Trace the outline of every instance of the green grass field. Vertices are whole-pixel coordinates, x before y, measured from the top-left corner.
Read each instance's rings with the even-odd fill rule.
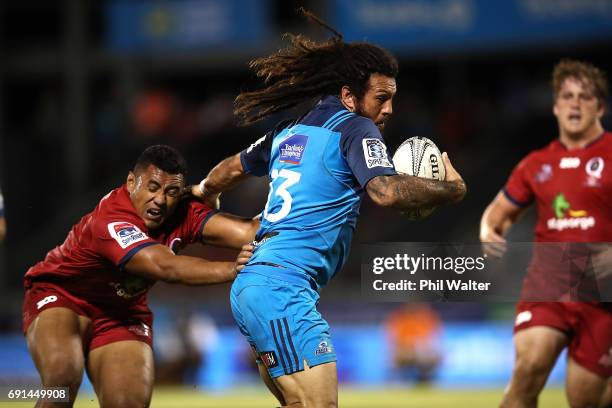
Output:
[[[339,406],[345,408],[493,408],[498,406],[502,390],[446,390],[413,388],[409,389],[396,388],[367,390],[342,387],[339,396]],[[213,395],[183,388],[155,388],[152,403],[152,408],[266,408],[277,407],[278,403],[262,389],[253,388],[236,390],[225,394]],[[549,389],[544,392],[540,399],[539,408],[562,408],[567,406],[562,389]],[[97,401],[94,395],[81,395],[74,407],[81,408],[97,407]],[[10,408],[31,407],[32,404],[9,403]]]

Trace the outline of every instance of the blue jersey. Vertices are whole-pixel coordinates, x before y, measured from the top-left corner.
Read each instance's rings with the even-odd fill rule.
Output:
[[[256,270],[258,266],[274,266],[282,278],[292,281],[307,281],[319,288],[325,285],[341,268],[347,259],[364,189],[369,180],[376,176],[396,174],[380,132],[372,120],[347,111],[336,96],[327,96],[299,120],[285,121],[241,153],[241,162],[246,173],[259,176],[268,175],[271,179],[268,199],[263,214],[257,238],[260,242],[248,264],[250,270]]]

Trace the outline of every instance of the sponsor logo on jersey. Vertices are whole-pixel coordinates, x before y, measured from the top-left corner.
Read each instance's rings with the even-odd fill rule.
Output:
[[[532,318],[532,312],[530,311],[523,311],[519,313],[518,313],[515,320],[515,326],[525,323],[531,320]]]
[[[542,183],[546,182],[547,181],[552,177],[553,173],[553,167],[549,164],[542,164],[540,171],[537,173],[535,178],[537,182]]]
[[[332,348],[330,344],[326,341],[321,341],[315,351],[315,355],[319,355],[331,353],[332,352]]]
[[[58,297],[54,295],[49,295],[51,296],[47,296],[41,300],[37,302],[37,309],[41,309],[44,306],[50,303],[54,302],[58,300]]]
[[[555,218],[550,218],[547,222],[547,227],[552,230],[562,231],[566,229],[577,229],[586,230],[593,227],[596,222],[594,217],[588,215],[588,212],[584,210],[572,210],[569,202],[561,192],[554,199],[552,205]]]
[[[280,142],[279,147],[280,154],[279,161],[294,164],[298,164],[301,162],[305,149],[308,140],[308,136],[297,134],[289,137]]]
[[[597,179],[601,178],[604,167],[604,162],[603,158],[599,157],[596,157],[589,159],[585,166],[585,170],[587,174],[591,177],[597,178]]]
[[[111,236],[111,237],[115,239],[122,249],[124,249],[137,242],[145,240],[148,238],[139,228],[132,224],[127,222],[114,222],[108,224],[108,230]]]
[[[564,157],[560,159],[559,167],[562,169],[569,169],[578,168],[580,165],[580,158],[576,157]]]
[[[128,326],[128,330],[140,336],[146,337],[150,337],[151,333],[150,327],[147,324],[143,323],[138,323],[140,324],[132,325]]]
[[[265,351],[258,354],[263,363],[265,367],[270,368],[272,368],[278,366],[278,361],[276,355],[274,351]]]
[[[388,157],[387,153],[387,149],[383,142],[379,139],[373,138],[366,138],[362,140],[362,144],[364,155],[365,160],[368,168],[379,167],[393,167]]]

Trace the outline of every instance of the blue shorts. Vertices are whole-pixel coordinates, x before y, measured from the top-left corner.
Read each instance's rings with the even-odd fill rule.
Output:
[[[325,363],[336,361],[336,355],[330,337],[328,324],[316,309],[320,295],[313,289],[253,272],[247,267],[238,275],[231,288],[230,298],[233,315],[240,330],[257,354],[259,363],[264,364],[272,378],[304,370],[304,361],[311,367]]]

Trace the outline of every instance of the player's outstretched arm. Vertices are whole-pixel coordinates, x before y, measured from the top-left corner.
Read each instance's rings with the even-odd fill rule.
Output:
[[[408,210],[420,208],[431,208],[441,205],[459,202],[463,199],[466,193],[466,187],[465,183],[459,174],[453,167],[447,156],[444,152],[442,156],[446,169],[446,181],[432,180],[403,174],[375,177],[366,184],[366,190],[371,199],[377,204],[384,207],[389,207],[401,210]]]
[[[260,220],[240,217],[225,213],[218,213],[211,217],[206,223],[202,232],[202,242],[211,245],[230,248],[239,249],[245,244],[253,241],[260,224]]]
[[[504,236],[520,215],[524,212],[524,208],[518,206],[513,203],[505,196],[503,192],[499,192],[495,198],[485,210],[482,216],[480,226],[480,240],[483,244],[483,252],[491,256],[500,257],[506,252],[506,241]]]
[[[240,152],[223,160],[212,169],[200,185],[201,189],[205,195],[207,194],[214,195],[231,189],[248,176],[244,170],[240,158]]]
[[[190,285],[202,285],[228,282],[234,279],[239,268],[237,262],[212,262],[196,257],[175,255],[170,248],[163,245],[151,245],[140,250],[125,264],[125,271],[154,280],[160,280],[169,283],[178,283]],[[239,260],[245,258],[244,250],[239,256]]]

